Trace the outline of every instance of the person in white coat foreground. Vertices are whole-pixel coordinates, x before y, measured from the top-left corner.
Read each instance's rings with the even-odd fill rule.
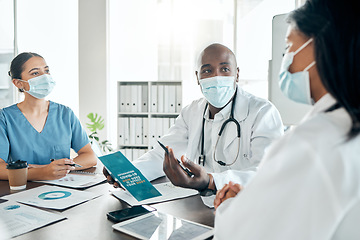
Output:
[[[231,50],[220,44],[213,44],[204,49],[200,56],[198,69],[195,73],[204,97],[194,101],[189,105],[183,108],[174,125],[170,128],[168,133],[159,140],[166,146],[169,146],[170,156],[164,156],[164,151],[159,145],[155,145],[154,149],[145,154],[135,161],[134,165],[150,180],[166,175],[174,185],[196,189],[204,193],[212,192],[217,188],[219,189],[230,180],[244,185],[254,174],[267,146],[275,139],[283,135],[283,127],[281,118],[277,109],[268,101],[254,96],[244,91],[236,85],[240,76],[235,57]],[[192,171],[193,177],[188,176],[180,167],[174,156],[174,152],[179,160],[181,155],[185,155],[191,161],[184,161],[183,165]],[[239,124],[239,130],[234,120],[227,124],[218,141],[218,134],[223,124],[232,115],[233,111],[233,116]],[[202,146],[203,148],[204,161],[199,164]],[[111,177],[107,178],[111,181]]]
[[[360,135],[360,73],[359,69],[360,63],[360,19],[358,2],[352,1],[308,0],[305,5],[291,13],[288,18],[289,26],[287,37],[288,50],[284,57],[280,75],[280,87],[285,95],[298,102],[311,103],[311,98],[316,102],[311,111],[299,125],[270,146],[261,163],[257,174],[243,190],[238,184],[230,183],[218,192],[215,202],[216,209],[215,226],[215,239],[343,239],[360,239]]]

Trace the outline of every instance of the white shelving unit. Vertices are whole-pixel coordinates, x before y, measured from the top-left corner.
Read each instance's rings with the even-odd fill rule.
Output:
[[[160,137],[167,133],[168,129],[173,125],[182,108],[182,85],[181,81],[119,81],[117,85],[118,101],[118,128],[117,137],[118,147],[130,160],[134,160],[152,148]]]

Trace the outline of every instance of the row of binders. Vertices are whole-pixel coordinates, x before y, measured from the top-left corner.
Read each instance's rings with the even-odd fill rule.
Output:
[[[182,105],[182,92],[181,85],[167,84],[154,84],[150,86],[150,91],[148,91],[149,87],[148,85],[140,84],[131,84],[127,85],[119,84],[119,112],[132,113],[148,112],[159,113],[176,113],[181,111]]]
[[[126,157],[128,159],[131,161],[133,161],[137,159],[148,151],[148,149],[134,148],[126,148],[124,149],[120,149],[120,150]]]
[[[156,140],[160,138],[167,133],[169,129],[175,122],[175,118],[153,118],[131,117],[119,117],[118,120],[118,134],[119,132],[118,141],[118,145],[137,145],[135,146],[144,145],[148,145],[153,146],[156,144]]]

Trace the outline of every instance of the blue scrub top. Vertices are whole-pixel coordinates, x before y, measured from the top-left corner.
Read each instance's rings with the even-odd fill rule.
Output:
[[[63,105],[56,103],[50,101],[48,116],[44,127],[41,133],[34,129],[17,106],[16,104],[0,110],[0,158],[8,162],[10,154],[12,160],[24,160],[31,164],[49,164],[51,159],[70,158],[70,147],[77,152],[89,142],[88,136],[82,127],[80,122],[71,109]]]

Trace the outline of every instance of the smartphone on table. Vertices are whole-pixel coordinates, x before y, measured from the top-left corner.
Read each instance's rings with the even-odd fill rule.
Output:
[[[107,213],[107,218],[112,221],[115,222],[119,222],[135,217],[148,213],[153,212],[151,211],[156,211],[156,209],[147,205],[138,205],[140,206],[135,206],[128,208],[115,211],[114,211]]]
[[[176,158],[176,159],[183,171],[185,171],[188,175],[189,177],[193,177],[194,175],[189,169],[183,166],[180,160]],[[169,155],[169,151],[168,150],[161,142],[157,141],[162,148],[163,148],[167,155]]]

